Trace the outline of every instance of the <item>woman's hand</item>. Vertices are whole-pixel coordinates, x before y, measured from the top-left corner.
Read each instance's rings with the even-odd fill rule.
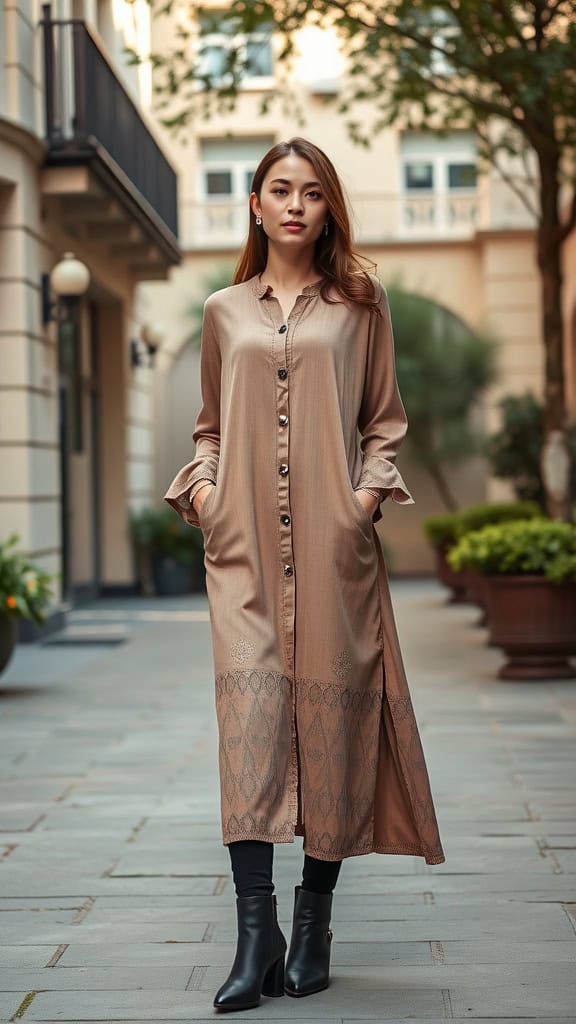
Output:
[[[210,489],[215,486],[213,483],[207,483],[198,490],[195,495],[192,503],[193,507],[197,514],[201,513],[202,508],[207,496]],[[198,500],[199,496],[203,496],[200,501],[200,505],[198,505]]]
[[[368,491],[364,490],[362,487],[354,491],[359,501],[363,506],[370,518],[372,518],[379,504],[378,499]]]

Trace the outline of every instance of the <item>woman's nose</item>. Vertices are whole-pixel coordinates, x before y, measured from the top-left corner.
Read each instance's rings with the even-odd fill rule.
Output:
[[[302,212],[303,206],[302,208],[302,203],[299,197],[293,197],[290,204],[288,211],[290,213]]]

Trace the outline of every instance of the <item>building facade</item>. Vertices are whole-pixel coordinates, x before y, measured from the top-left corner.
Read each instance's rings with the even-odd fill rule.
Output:
[[[161,357],[164,386],[159,397],[157,465],[158,492],[169,482],[174,470],[191,459],[191,435],[198,404],[198,353],[185,343],[190,333],[190,307],[201,299],[220,268],[233,266],[246,232],[251,175],[264,152],[276,142],[299,133],[321,146],[335,162],[352,203],[357,249],[376,263],[383,282],[399,279],[404,286],[444,304],[471,327],[488,325],[499,338],[499,381],[486,396],[480,415],[486,432],[499,427],[498,403],[502,395],[530,390],[542,395],[544,358],[533,221],[521,200],[494,171],[478,176],[475,137],[460,131],[442,138],[427,133],[390,129],[377,136],[368,150],[351,143],[344,121],[325,100],[339,91],[342,67],[335,43],[326,32],[310,28],[300,34],[300,54],[290,84],[293,102],[304,112],[303,127],[276,102],[264,116],[260,112],[261,98],[270,96],[277,83],[273,45],[248,36],[244,45],[258,53],[252,77],[245,81],[234,112],[194,123],[190,129],[168,143],[174,158],[182,165],[180,204],[181,242],[185,258],[168,285],[145,287],[154,315],[165,320],[171,342]],[[411,509],[389,507],[380,530],[393,551],[392,567],[399,572],[416,573],[432,569],[432,555],[424,539],[421,524],[425,516],[445,511],[432,482],[410,461],[408,442],[403,448],[399,460],[417,502]],[[508,486],[491,478],[484,460],[472,460],[453,472],[452,482],[460,504],[512,497]],[[569,399],[572,410],[576,406],[574,245],[567,247],[567,354]],[[203,58],[212,72],[223,66],[229,40],[224,16],[219,31],[210,36]],[[152,44],[161,49],[167,42],[165,25]]]
[[[143,338],[151,319],[138,285],[143,281],[164,280],[179,262],[176,171],[159,140],[158,130],[150,113],[150,70],[145,66],[129,67],[123,50],[128,45],[146,55],[150,37],[150,10],[145,0],[66,0],[43,6],[36,0],[6,0],[0,10],[0,537],[17,531],[23,549],[46,570],[60,577],[57,600],[66,604],[110,590],[133,588],[134,571],[129,530],[129,509],[154,501],[154,373]],[[72,312],[47,293],[45,275],[70,251],[89,269],[90,285]]]

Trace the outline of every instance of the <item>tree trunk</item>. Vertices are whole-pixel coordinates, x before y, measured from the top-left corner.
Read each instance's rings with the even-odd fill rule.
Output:
[[[454,512],[458,511],[458,504],[450,486],[446,475],[442,467],[439,463],[432,463],[426,466],[427,470],[436,486],[441,498],[449,512]]]
[[[559,214],[559,163],[557,153],[539,154],[541,216],[537,233],[537,256],[541,282],[542,330],[545,352],[544,424],[545,439],[541,462],[547,514],[552,518],[569,521],[571,516],[569,485],[570,475],[570,455],[567,442],[564,364],[564,329],[562,311],[562,294],[563,284]]]

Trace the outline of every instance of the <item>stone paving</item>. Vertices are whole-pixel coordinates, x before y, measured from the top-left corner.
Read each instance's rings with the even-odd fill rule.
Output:
[[[234,949],[234,899],[227,852],[220,841],[211,647],[207,606],[202,594],[183,599],[103,602],[73,615],[76,625],[123,625],[130,639],[123,646],[20,647],[0,687],[0,1021],[121,1022],[215,1021],[211,997],[228,972]],[[392,597],[438,813],[447,863],[428,867],[422,858],[374,855],[345,861],[334,902],[333,980],[330,990],[305,999],[265,999],[257,1010],[231,1015],[238,1020],[313,1022],[474,1020],[558,1024],[576,1021],[576,682],[526,684],[497,681],[498,651],[489,647],[472,606],[447,606],[445,592],[433,581],[394,581]],[[281,923],[289,933],[293,884],[299,880],[301,841],[274,848]]]

